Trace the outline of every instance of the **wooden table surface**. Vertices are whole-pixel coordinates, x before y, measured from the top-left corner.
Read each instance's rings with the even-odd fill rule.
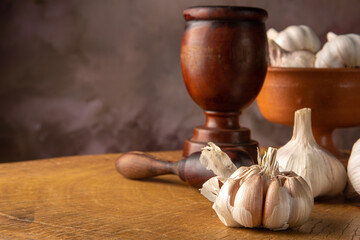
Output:
[[[360,239],[360,204],[347,202],[341,197],[328,201],[316,202],[310,218],[303,226],[297,229],[276,232],[264,229],[253,229],[227,228],[220,221],[211,207],[212,203],[199,194],[198,190],[190,187],[172,175],[157,177],[151,180],[141,181],[128,180],[116,172],[114,164],[118,154],[92,156],[80,156],[13,163],[0,164],[0,239],[291,239]],[[156,153],[157,156],[174,161],[180,159],[181,151]]]

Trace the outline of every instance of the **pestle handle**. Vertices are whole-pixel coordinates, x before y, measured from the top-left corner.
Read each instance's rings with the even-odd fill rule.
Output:
[[[182,180],[187,182],[191,186],[199,188],[205,181],[214,176],[214,174],[211,170],[207,170],[200,162],[199,159],[202,152],[195,152],[187,157],[175,162],[163,160],[149,154],[142,152],[129,152],[121,155],[116,161],[116,168],[119,173],[128,178],[133,179],[144,179],[166,174],[175,174]],[[224,150],[230,157],[237,167],[244,166],[250,166],[254,162],[249,154],[244,150],[233,148],[224,148]]]
[[[167,174],[178,174],[178,162],[173,162],[160,159],[152,155],[142,152],[129,152],[121,155],[116,161],[116,168],[119,173],[128,178],[133,179],[139,179],[150,178],[156,176]]]

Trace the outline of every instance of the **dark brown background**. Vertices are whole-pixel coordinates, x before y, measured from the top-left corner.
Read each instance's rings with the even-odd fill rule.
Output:
[[[265,8],[270,15],[265,25],[280,30],[291,24],[305,24],[311,26],[324,40],[328,30],[340,34],[354,32],[360,34],[360,0],[337,1],[323,0],[271,0],[225,1],[155,0],[150,1],[130,0],[88,0],[68,1],[54,0],[20,1],[1,0],[0,7],[0,161],[20,160],[80,154],[90,154],[136,150],[160,150],[181,149],[184,139],[191,136],[193,126],[202,124],[204,119],[201,109],[192,102],[185,89],[180,71],[179,50],[184,23],[182,12],[187,6],[216,4],[253,6]],[[243,113],[241,124],[252,129],[252,137],[260,142],[260,146],[281,145],[290,139],[292,128],[270,123],[262,117],[255,103]],[[349,149],[360,136],[360,128],[338,129],[333,136],[337,147]]]

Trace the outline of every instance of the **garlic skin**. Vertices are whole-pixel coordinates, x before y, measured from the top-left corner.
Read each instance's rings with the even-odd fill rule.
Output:
[[[356,34],[337,35],[334,33],[330,32],[326,35],[328,40],[323,47],[316,55],[315,68],[332,68],[355,67],[360,67],[360,35]]]
[[[311,28],[305,25],[293,25],[289,26],[282,31],[277,33],[275,29],[268,29],[267,36],[269,40],[273,40],[283,49],[290,52],[300,50],[307,50],[314,53],[318,51],[321,47],[321,43],[319,38]]]
[[[347,178],[345,169],[338,159],[329,152],[321,148],[316,142],[312,134],[311,121],[311,109],[306,108],[295,111],[295,117],[293,135],[289,142],[279,149],[276,160],[278,161],[281,171],[292,171],[306,180],[311,187],[314,198],[320,196],[333,196],[342,192],[345,187]]]
[[[200,193],[208,199],[209,201],[214,202],[216,199],[220,191],[220,183],[224,182],[226,180],[222,180],[220,177],[216,176],[209,179],[209,180],[205,182],[200,190]]]
[[[207,146],[202,149],[202,153],[200,156],[200,161],[202,165],[206,167],[206,169],[211,170],[213,171],[215,175],[222,177],[224,179],[226,179],[237,169],[235,165],[231,160],[228,155],[224,152],[217,146],[213,143],[209,142],[209,146]]]
[[[350,157],[348,162],[348,166],[347,168],[349,181],[352,186],[357,193],[358,194],[360,195],[360,137],[355,143],[353,146]]]
[[[315,54],[307,50],[299,50],[291,52],[287,51],[283,49],[277,44],[273,40],[269,40],[269,49],[270,65],[276,67],[286,67],[301,68],[314,67],[315,59],[316,58]]]
[[[277,149],[269,148],[262,159],[258,152],[258,165],[253,165],[249,167],[239,167],[224,183],[219,192],[217,187],[219,182],[214,182],[217,177],[214,177],[206,182],[203,186],[202,192],[204,188],[211,189],[215,189],[213,196],[216,196],[214,201],[213,208],[224,225],[230,227],[245,227],[249,228],[258,227],[264,227],[274,230],[283,230],[288,228],[302,225],[309,217],[313,206],[313,199],[310,187],[304,179],[292,172],[287,172],[283,173],[279,172],[278,164],[275,159],[276,157]],[[216,160],[208,158],[208,161],[222,162],[222,160]],[[213,188],[209,186],[212,182],[216,186]],[[210,200],[215,198],[206,197]]]

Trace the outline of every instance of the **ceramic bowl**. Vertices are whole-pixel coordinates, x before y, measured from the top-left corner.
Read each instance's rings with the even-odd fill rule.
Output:
[[[293,126],[294,120],[294,112],[299,109],[307,107],[312,109],[312,127],[315,138],[318,144],[332,153],[339,158],[344,158],[348,157],[334,147],[331,136],[334,129],[358,126],[360,125],[360,68],[330,68],[326,69],[310,68],[289,68],[269,67],[267,73],[263,86],[257,98],[257,102],[262,115],[268,120],[275,123]]]

